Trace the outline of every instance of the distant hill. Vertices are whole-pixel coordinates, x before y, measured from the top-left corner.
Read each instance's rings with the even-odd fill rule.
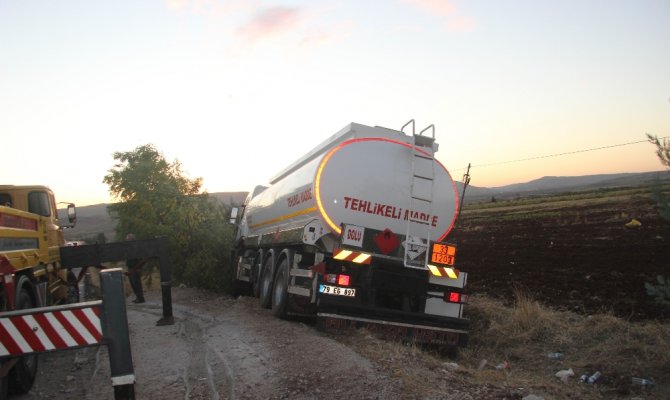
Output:
[[[635,187],[652,184],[656,181],[670,182],[670,174],[666,170],[657,172],[610,174],[575,176],[549,176],[523,183],[491,188],[468,186],[465,197],[465,203],[488,200],[494,197],[499,200],[508,198],[523,197],[572,191],[591,190],[602,188],[625,187]],[[64,230],[65,240],[78,240],[95,237],[101,232],[105,234],[107,240],[113,240],[115,223],[109,216],[107,212],[107,204],[77,207],[78,222],[76,228]],[[242,205],[248,192],[218,192],[208,194],[227,205]],[[462,182],[456,182],[458,192],[462,194]],[[65,210],[59,210],[59,215],[66,215]]]
[[[100,233],[104,233],[108,241],[113,240],[115,232],[114,231],[116,224],[109,216],[107,210],[107,204],[98,204],[96,205],[77,207],[77,225],[73,228],[63,230],[65,239],[69,241],[74,240],[81,240],[91,238],[96,236]],[[63,209],[59,210],[59,216],[63,216],[67,215],[67,211]]]
[[[487,188],[469,186],[466,191],[465,203],[481,201],[493,197],[500,199],[557,193],[562,192],[588,190],[621,187],[636,187],[644,185],[650,185],[656,182],[670,182],[670,173],[666,171],[654,171],[656,172],[588,175],[582,176],[547,176],[524,183],[513,184],[499,187]],[[462,185],[459,181],[457,185],[460,193],[462,192]]]

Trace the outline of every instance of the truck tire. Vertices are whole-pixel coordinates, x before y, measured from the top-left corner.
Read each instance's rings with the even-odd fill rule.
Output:
[[[237,297],[243,294],[244,290],[243,290],[241,282],[237,278],[237,273],[239,261],[239,257],[237,256],[237,252],[233,252],[231,259],[231,267],[230,278],[231,286],[230,288],[232,297]]]
[[[273,270],[272,266],[273,262],[273,257],[267,257],[262,270],[260,284],[260,292],[259,294],[260,304],[262,308],[270,308],[271,304],[272,291],[273,285]]]
[[[258,254],[254,260],[254,263],[252,267],[251,276],[251,291],[253,296],[257,298],[260,296],[260,266],[259,268],[260,263],[260,259]]]
[[[0,379],[0,400],[6,400],[8,397],[8,378],[9,377],[5,376],[1,378]]]
[[[18,394],[27,393],[31,388],[35,379],[37,371],[37,354],[27,356],[23,356],[11,370],[8,375],[8,390],[10,394]],[[16,309],[25,309],[34,308],[35,305],[28,291],[25,287],[22,287],[17,297]]]
[[[272,293],[272,313],[277,317],[282,318],[286,318],[287,314],[288,292],[287,293],[288,281],[288,262],[287,258],[283,258],[279,265],[275,278]]]

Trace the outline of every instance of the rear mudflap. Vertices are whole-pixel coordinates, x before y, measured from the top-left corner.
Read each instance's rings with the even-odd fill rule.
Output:
[[[456,324],[450,324],[446,321],[430,323],[425,321],[413,323],[411,320],[403,321],[381,318],[374,316],[350,315],[333,312],[317,312],[317,328],[327,332],[346,333],[363,328],[386,339],[404,340],[421,343],[454,347],[465,347],[468,341],[467,320],[458,320]]]

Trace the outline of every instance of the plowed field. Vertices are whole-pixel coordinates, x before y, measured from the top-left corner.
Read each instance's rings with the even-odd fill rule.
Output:
[[[656,284],[657,275],[670,276],[670,221],[663,220],[659,215],[656,203],[650,196],[649,189],[635,189],[602,191],[541,198],[466,204],[450,237],[458,244],[457,265],[469,274],[468,286],[471,293],[483,293],[512,302],[516,288],[524,290],[541,303],[557,308],[588,314],[610,312],[617,316],[635,321],[650,319],[669,320],[670,307],[663,307],[646,292],[645,282]]]

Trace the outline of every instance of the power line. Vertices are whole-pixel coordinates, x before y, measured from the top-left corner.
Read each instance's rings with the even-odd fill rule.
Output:
[[[613,148],[626,146],[643,143],[649,143],[648,139],[637,141],[617,144],[592,148],[577,150],[566,152],[532,157],[520,159],[497,162],[484,164],[472,165],[471,168],[482,167],[487,167],[506,164],[549,158],[557,157],[581,153]],[[661,140],[669,138],[669,136],[658,138]]]

